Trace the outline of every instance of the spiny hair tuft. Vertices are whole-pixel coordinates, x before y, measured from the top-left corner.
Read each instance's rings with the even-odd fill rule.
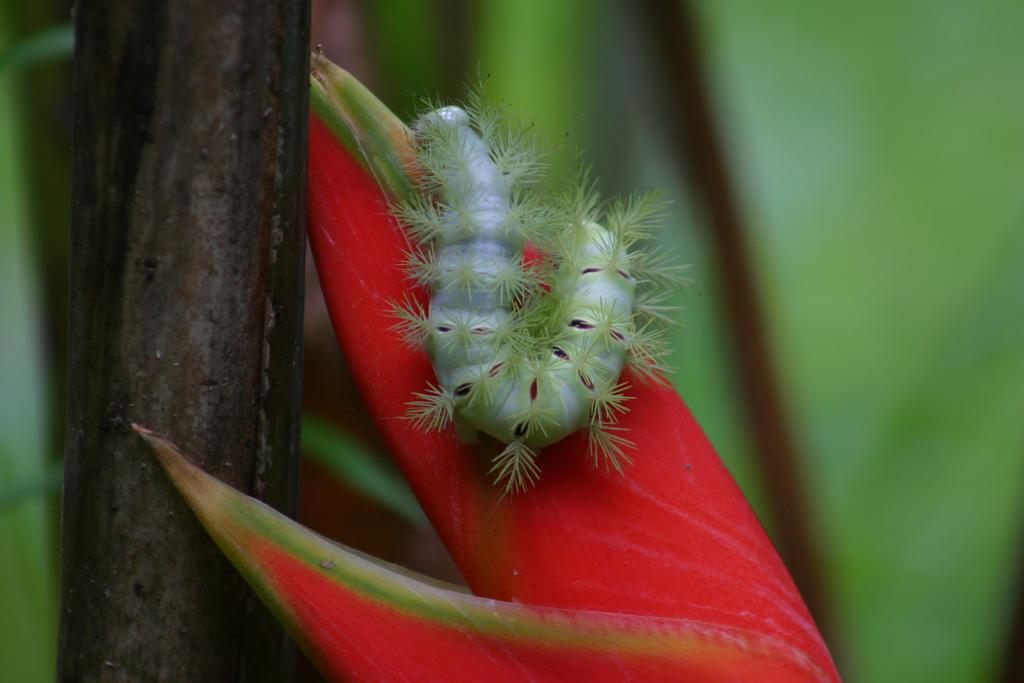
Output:
[[[430,384],[426,392],[419,392],[415,393],[416,399],[408,404],[409,411],[407,417],[419,428],[431,431],[441,431],[454,421],[455,396],[441,387]]]
[[[391,326],[392,330],[397,331],[408,345],[414,348],[423,348],[430,330],[427,311],[419,301],[406,294],[401,302],[390,302],[391,314],[396,320],[395,324]]]
[[[635,444],[629,439],[621,434],[626,430],[620,426],[599,422],[592,423],[589,429],[589,447],[591,458],[596,468],[602,461],[606,468],[622,473],[625,465],[632,464],[632,458],[628,455],[627,450],[635,448]]]
[[[505,448],[494,460],[491,471],[496,484],[503,485],[506,494],[524,491],[537,482],[540,474],[540,469],[536,462],[536,453],[521,441],[511,441]]]

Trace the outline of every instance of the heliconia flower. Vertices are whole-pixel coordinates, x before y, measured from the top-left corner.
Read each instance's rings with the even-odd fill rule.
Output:
[[[486,475],[501,443],[465,444],[454,431],[425,432],[403,418],[407,403],[435,377],[427,355],[402,343],[388,302],[414,296],[425,305],[427,295],[408,280],[402,266],[411,243],[390,212],[388,204],[415,186],[417,170],[409,165],[409,138],[399,120],[345,71],[316,56],[309,137],[308,204],[310,242],[334,327],[362,396],[402,470],[475,595],[539,606],[687,620],[757,635],[797,651],[811,664],[805,680],[839,680],[829,652],[782,562],[728,471],[675,390],[662,384],[633,382],[631,409],[619,422],[636,446],[624,475],[592,466],[585,437],[572,436],[541,451],[538,461],[544,476],[526,492],[503,497]]]
[[[624,680],[705,682],[746,681],[790,682],[831,680],[804,652],[778,640],[738,628],[685,619],[532,606],[477,597],[394,568],[321,537],[252,498],[211,477],[185,459],[172,444],[139,426],[134,429],[151,444],[171,479],[214,540],[329,680],[426,681],[583,681]]]
[[[418,176],[406,127],[351,76],[316,55],[311,93],[308,194],[310,240],[333,324],[365,402],[410,484],[475,595],[407,574],[328,541],[199,471],[156,434],[135,428],[153,445],[170,477],[221,548],[329,679],[444,681],[580,680],[838,682],[829,653],[787,572],[743,496],[679,396],[666,384],[635,382],[630,407],[619,423],[636,445],[624,474],[597,467],[579,433],[540,450],[537,463],[545,474],[533,488],[507,496],[488,477],[491,460],[503,445],[493,441],[465,444],[454,431],[423,431],[404,418],[407,403],[434,377],[428,355],[402,342],[389,303],[407,298],[425,301],[425,293],[408,281],[402,266],[410,243],[390,213],[391,202],[416,190]]]

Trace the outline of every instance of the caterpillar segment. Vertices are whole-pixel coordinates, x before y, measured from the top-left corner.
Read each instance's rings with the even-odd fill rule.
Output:
[[[463,438],[472,439],[479,430],[507,444],[493,464],[492,474],[509,491],[523,490],[538,478],[537,450],[584,428],[589,431],[593,459],[621,471],[631,443],[616,423],[628,408],[628,386],[618,378],[628,364],[642,377],[660,377],[667,348],[659,321],[667,315],[659,294],[648,292],[638,299],[638,288],[681,280],[675,267],[636,249],[649,230],[659,205],[646,196],[613,204],[606,216],[606,227],[598,223],[599,201],[587,185],[558,206],[543,203],[530,190],[542,167],[521,136],[504,130],[498,117],[479,108],[440,107],[420,117],[413,131],[424,192],[394,208],[417,245],[406,262],[412,278],[431,287],[428,311],[408,302],[394,308],[407,339],[427,348],[438,382],[409,404],[409,417],[425,428],[442,429],[454,422]],[[539,262],[524,265],[523,248],[528,242],[544,253]]]

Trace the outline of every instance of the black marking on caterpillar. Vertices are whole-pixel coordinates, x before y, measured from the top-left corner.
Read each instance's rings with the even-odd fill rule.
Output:
[[[413,279],[431,287],[429,310],[408,302],[393,307],[408,340],[426,346],[439,382],[409,404],[409,418],[424,428],[442,429],[455,421],[463,434],[482,431],[508,444],[493,464],[492,473],[509,491],[522,490],[540,475],[535,451],[583,428],[589,431],[592,457],[619,471],[630,459],[624,450],[632,445],[616,422],[628,409],[628,385],[618,380],[626,365],[639,377],[658,379],[666,369],[663,360],[668,351],[662,324],[670,308],[663,305],[664,292],[650,286],[682,283],[681,270],[660,253],[647,253],[638,248],[655,223],[661,204],[650,194],[613,202],[602,216],[592,184],[586,182],[557,206],[543,203],[530,189],[542,168],[521,134],[507,131],[498,115],[484,110],[473,97],[468,108],[440,107],[419,117],[414,141],[424,192],[395,206],[395,212],[417,245],[406,262]],[[539,264],[523,264],[523,246],[530,242],[545,255]]]

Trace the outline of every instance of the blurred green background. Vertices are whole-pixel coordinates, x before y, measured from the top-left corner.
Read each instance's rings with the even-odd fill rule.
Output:
[[[794,0],[721,2],[687,4],[752,262],[756,291],[807,497],[803,516],[823,565],[830,637],[846,681],[981,682],[999,680],[1024,559],[1024,49],[1024,3],[933,1],[826,3]],[[421,94],[455,95],[477,73],[486,77],[488,96],[509,102],[555,147],[555,168],[569,170],[580,149],[610,193],[662,186],[674,203],[661,240],[691,264],[695,285],[681,295],[675,381],[770,531],[777,525],[737,381],[737,362],[708,215],[676,142],[681,124],[670,95],[674,87],[641,2],[521,0],[316,0],[313,38],[407,117]],[[45,682],[53,678],[58,601],[56,540],[61,439],[70,112],[69,29],[38,35],[68,20],[65,2],[0,3],[0,379],[0,681]],[[352,432],[313,384],[307,389],[309,465],[303,465],[303,518],[314,524],[340,511],[316,502],[341,494],[348,509],[377,510],[381,517],[362,544],[335,521],[341,540],[415,566],[448,573],[413,501],[389,468],[373,435]],[[313,290],[307,303],[307,373],[345,376]]]

